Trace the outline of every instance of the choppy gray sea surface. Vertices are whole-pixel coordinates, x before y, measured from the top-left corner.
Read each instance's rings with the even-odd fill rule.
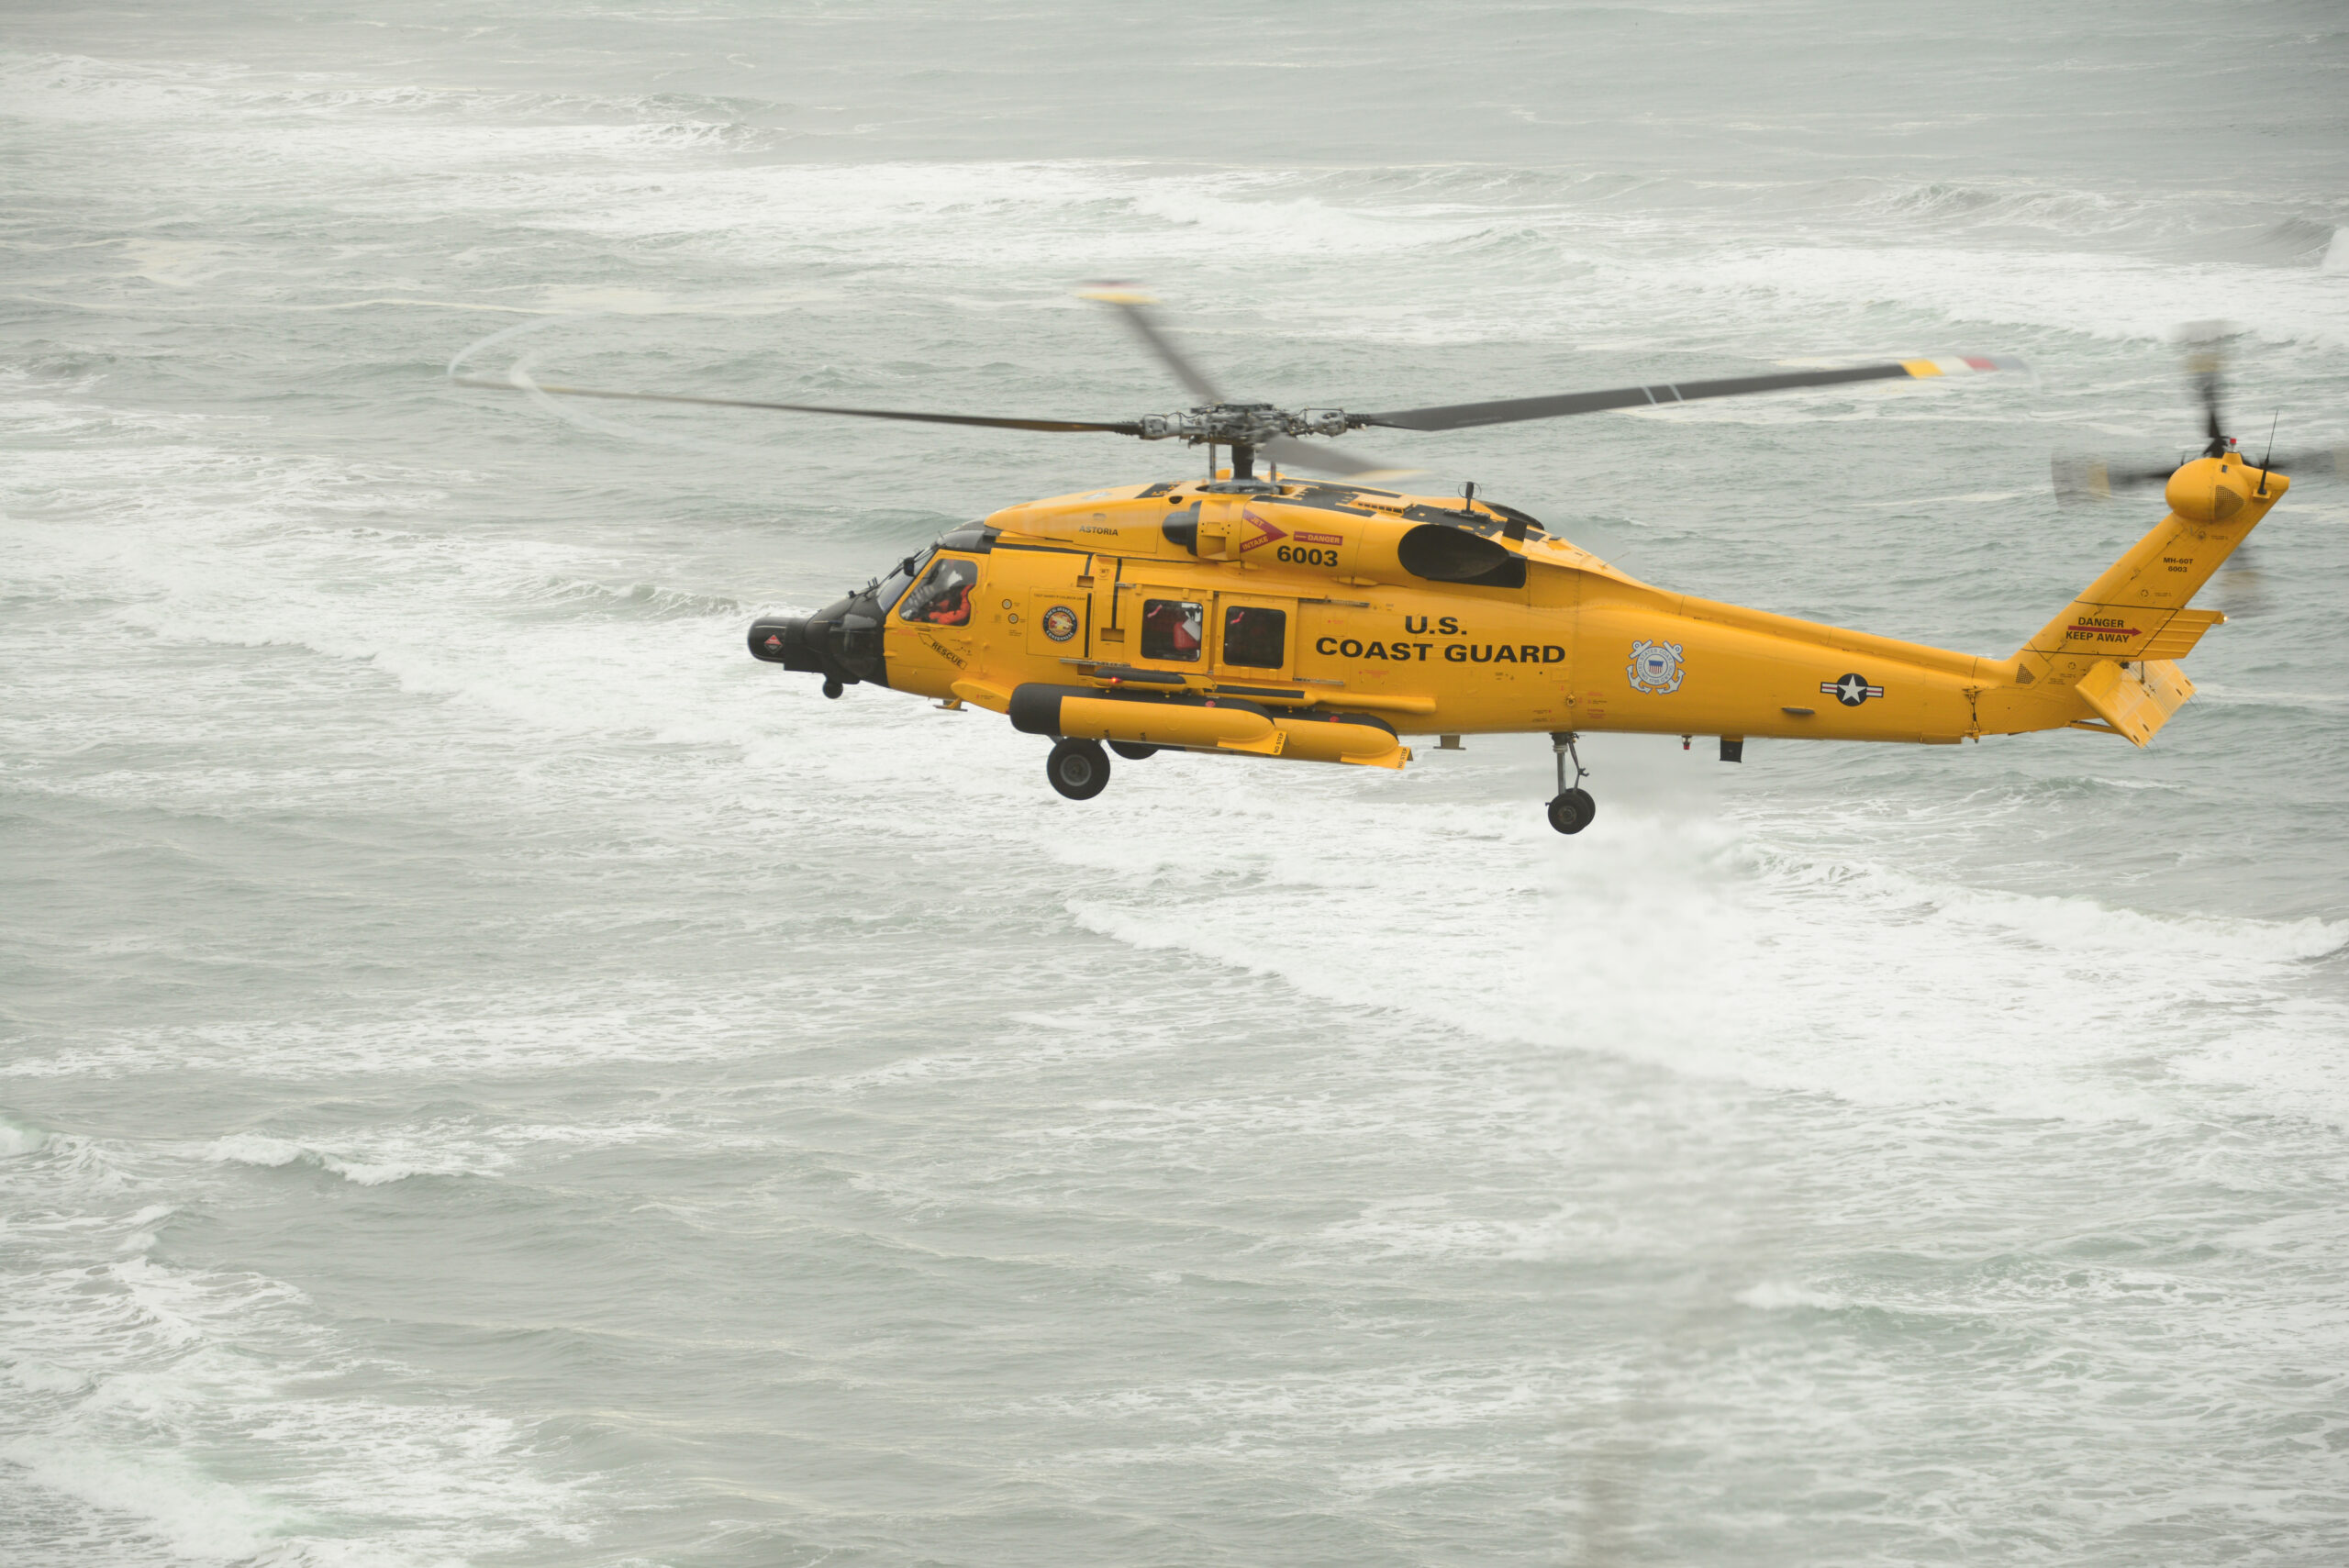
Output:
[[[2146,752],[2076,732],[1941,750],[1751,748],[1742,769],[1661,740],[1594,740],[1598,825],[1570,841],[1542,825],[1546,750],[1489,740],[1392,774],[1160,758],[1071,806],[1003,723],[863,689],[840,703],[742,653],[749,616],[818,604],[948,526],[1025,497],[1192,470],[1172,448],[718,414],[536,408],[440,381],[468,342],[581,381],[848,402],[1119,418],[1179,400],[1072,284],[1141,277],[1232,385],[1284,401],[1386,407],[1894,354],[2018,353],[2035,381],[1784,398],[1385,442],[1517,505],[1651,581],[1991,653],[2008,652],[2159,514],[2156,500],[2060,513],[2044,483],[2051,448],[2172,456],[2195,432],[2168,333],[2203,317],[2242,322],[2235,424],[2305,445],[2349,429],[2349,37],[2337,6],[1404,6],[463,5],[16,8],[2,19],[0,609],[0,1559],[31,1563],[511,1564],[2333,1563],[2349,1558],[2348,492],[2305,485],[2204,595],[2232,617],[2189,661],[2202,692]]]

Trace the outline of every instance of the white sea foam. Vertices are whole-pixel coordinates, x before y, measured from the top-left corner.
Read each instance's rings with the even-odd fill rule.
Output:
[[[38,1152],[48,1145],[49,1136],[45,1130],[0,1118],[0,1160]]]
[[[93,1031],[74,1046],[22,1057],[9,1064],[9,1073],[28,1077],[123,1076],[165,1070],[233,1071],[262,1065],[299,1073],[373,1073],[405,1068],[549,1069],[586,1061],[679,1061],[742,1054],[761,1049],[765,1038],[740,1020],[756,1010],[747,993],[731,1006],[706,995],[611,999],[583,1008],[575,993],[558,991],[470,1001],[456,1008],[435,1008],[403,1017],[352,1016],[296,1025],[220,1023],[166,1031]],[[262,1140],[258,1147],[276,1152],[273,1140]],[[419,1153],[420,1168],[438,1162]]]
[[[1764,1311],[1784,1311],[1793,1309],[1809,1309],[1824,1311],[1839,1311],[1850,1305],[1845,1298],[1832,1292],[1814,1290],[1782,1281],[1765,1280],[1737,1293],[1736,1298],[1741,1304]]]
[[[0,1444],[0,1451],[37,1485],[85,1503],[106,1515],[134,1519],[173,1555],[201,1560],[251,1560],[283,1532],[285,1518],[232,1485],[206,1477],[183,1462],[152,1451],[44,1439],[14,1438]]]
[[[1637,571],[1731,597],[2002,626],[2009,600],[2062,602],[2107,528],[2047,514],[2039,478],[2044,424],[2158,446],[2192,434],[2167,336],[2176,320],[2229,314],[2251,388],[2318,404],[2343,341],[2325,171],[2232,168],[2226,191],[2110,155],[2120,134],[1997,140],[2014,28],[1956,52],[1914,126],[1853,112],[1852,94],[1805,88],[1798,118],[1655,90],[1609,39],[1682,25],[1668,7],[1545,57],[1521,7],[1420,30],[1414,77],[1460,125],[1558,128],[1511,162],[1405,101],[1358,91],[1362,151],[1281,167],[1289,143],[1262,97],[1219,119],[1212,83],[1308,95],[1324,40],[1276,19],[1201,76],[1178,41],[1140,93],[1087,112],[1069,79],[988,54],[1012,23],[911,90],[962,135],[881,124],[917,72],[829,74],[817,48],[875,25],[613,14],[467,36],[431,16],[241,18],[233,7],[142,43],[61,9],[39,29],[104,40],[0,59],[0,106],[27,134],[13,283],[25,319],[0,401],[12,939],[34,978],[0,1072],[27,1081],[21,1120],[0,1120],[0,1558],[376,1567],[495,1558],[1293,1557],[1300,1518],[1327,1538],[1497,1562],[1701,1557],[1725,1540],[1755,1560],[2073,1559],[2187,1540],[2311,1562],[2340,1557],[2338,1144],[2348,1019],[2324,760],[2341,705],[2324,691],[2341,564],[2314,484],[2264,532],[2262,610],[2209,640],[2192,665],[2208,695],[2141,753],[2079,738],[1831,762],[1764,747],[1744,771],[1595,737],[1601,817],[1561,841],[1534,806],[1551,786],[1539,743],[1423,757],[1404,775],[1174,756],[1119,767],[1111,795],[1078,805],[1038,779],[1041,743],[983,716],[858,688],[846,702],[741,657],[742,618],[768,599],[806,607],[938,530],[1029,495],[1195,470],[1197,454],[1108,442],[601,408],[607,428],[729,446],[682,466],[634,439],[456,390],[439,369],[484,323],[602,311],[532,339],[617,386],[803,389],[816,401],[1120,416],[1177,395],[1063,285],[1088,275],[1155,284],[1193,347],[1245,394],[1386,406],[1890,352],[2025,351],[2037,383],[1727,404],[1639,419],[1397,437],[1559,520],[1598,517],[1637,544]],[[1150,159],[996,155],[997,143],[1094,111],[1082,150],[1149,139]],[[638,90],[839,83],[823,140],[777,100]],[[1836,49],[1886,63],[1885,28],[1845,29]],[[1494,88],[1521,53],[1548,97]],[[1085,64],[1081,28],[1031,58]],[[1446,76],[1444,50],[1473,39],[1481,69]]]
[[[320,1381],[346,1378],[360,1367],[297,1289],[256,1273],[191,1267],[150,1255],[175,1206],[149,1202],[124,1211],[120,1195],[174,1177],[150,1155],[112,1151],[93,1163],[52,1159],[25,1177],[18,1195],[39,1203],[39,1218],[12,1227],[4,1243],[15,1282],[0,1312],[8,1353],[0,1362],[20,1396],[0,1452],[38,1495],[84,1509],[81,1528],[104,1561],[141,1548],[185,1559],[422,1568],[554,1529],[576,1508],[571,1491],[537,1474],[520,1424],[449,1405],[395,1405],[317,1391]],[[241,1153],[267,1164],[295,1156],[255,1140]],[[354,1538],[350,1520],[374,1521]]]
[[[2293,966],[2349,945],[2349,923],[2159,917],[2083,897],[2032,895],[1930,882],[1877,866],[1772,848],[1766,838],[1627,806],[1576,842],[1572,857],[1548,856],[1520,810],[1419,812],[1419,832],[1389,840],[1377,867],[1316,856],[1295,829],[1254,852],[1152,832],[1063,841],[1060,852],[1116,875],[1132,893],[1091,892],[1070,902],[1085,926],[1147,950],[1177,948],[1232,967],[1277,976],[1319,1000],[1384,1006],[1498,1039],[1615,1052],[1685,1070],[1887,1103],[1954,1097],[2027,1115],[2161,1117],[2176,1113],[2179,1084],[2248,1058],[2222,1043],[2276,1029],[2299,1040],[2311,1061],[2334,1064],[2349,1025],[2336,1006],[2298,996]],[[2310,1096],[2294,1080],[2241,1084],[2282,1111],[2349,1118],[2349,1099]],[[1252,806],[1246,814],[1350,825],[1363,807],[1328,801]],[[1182,884],[1179,901],[1151,895]]]
[[[2335,349],[2349,345],[2349,298],[2312,272],[2214,263],[2183,266],[2129,256],[2080,253],[2030,254],[1964,250],[1801,247],[1732,252],[1688,265],[1675,285],[1732,295],[1768,311],[1897,303],[1954,321],[2012,324],[2122,339],[2163,340],[2217,299],[2248,329],[2276,341],[2313,340]]]
[[[417,1176],[493,1174],[504,1160],[487,1152],[442,1147],[431,1137],[367,1140],[363,1144],[321,1147],[247,1132],[218,1140],[206,1150],[206,1157],[214,1161],[275,1169],[300,1162],[361,1186],[380,1185]]]
[[[584,1126],[506,1123],[486,1127],[452,1120],[406,1127],[385,1127],[341,1139],[296,1139],[250,1132],[232,1134],[200,1147],[200,1158],[216,1163],[273,1170],[298,1164],[315,1168],[359,1186],[376,1186],[420,1176],[496,1177],[509,1169],[520,1154],[556,1145],[609,1149],[674,1135],[659,1123],[639,1121]]]

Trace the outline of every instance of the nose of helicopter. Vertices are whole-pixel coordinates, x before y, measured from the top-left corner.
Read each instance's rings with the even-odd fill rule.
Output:
[[[886,686],[881,611],[869,594],[850,595],[810,617],[763,617],[751,625],[747,638],[753,657],[798,672],[825,675],[827,695],[837,695],[837,686],[865,682]]]
[[[749,651],[759,660],[778,663],[796,672],[825,673],[820,634],[810,637],[811,625],[823,625],[818,617],[763,617],[753,622],[748,632]]]

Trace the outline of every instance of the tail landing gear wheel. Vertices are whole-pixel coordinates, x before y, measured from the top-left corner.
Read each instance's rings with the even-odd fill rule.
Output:
[[[1571,835],[1582,831],[1596,816],[1596,802],[1587,792],[1579,788],[1564,791],[1548,804],[1547,814],[1550,824],[1559,833]]]
[[[822,684],[822,694],[826,698],[837,700],[843,695],[844,687],[839,680],[828,677]]]
[[[1101,746],[1096,741],[1063,739],[1056,742],[1047,759],[1047,775],[1053,788],[1064,797],[1074,800],[1089,799],[1102,792],[1109,779],[1110,763]]]
[[[1141,761],[1156,753],[1161,748],[1150,744],[1112,740],[1108,743],[1110,751],[1119,757],[1130,761]]]
[[[1556,831],[1569,835],[1578,833],[1590,824],[1596,814],[1596,803],[1592,796],[1578,785],[1589,772],[1581,765],[1576,746],[1578,737],[1573,731],[1552,732],[1553,749],[1556,766],[1559,793],[1546,806],[1548,820]],[[1571,783],[1567,776],[1568,759],[1572,759],[1574,776]]]

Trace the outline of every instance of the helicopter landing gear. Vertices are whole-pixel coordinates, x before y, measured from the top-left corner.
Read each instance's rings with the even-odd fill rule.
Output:
[[[1552,732],[1553,749],[1556,762],[1559,794],[1547,804],[1546,812],[1551,826],[1561,834],[1576,834],[1589,825],[1596,814],[1596,802],[1589,793],[1578,786],[1581,779],[1588,775],[1576,752],[1575,732]],[[1566,770],[1570,757],[1574,765],[1574,783],[1569,784]]]
[[[1054,790],[1071,800],[1086,800],[1101,793],[1108,782],[1110,763],[1099,742],[1063,738],[1056,742],[1047,759],[1047,775]]]
[[[829,677],[824,681],[821,690],[824,696],[829,699],[838,700],[843,694],[845,686],[837,679]]]
[[[1113,740],[1108,743],[1109,751],[1121,758],[1130,761],[1140,761],[1155,754],[1162,748],[1151,744]]]
[[[1572,835],[1580,831],[1595,817],[1596,802],[1586,791],[1575,788],[1562,793],[1547,804],[1546,812],[1551,826],[1560,833]]]

